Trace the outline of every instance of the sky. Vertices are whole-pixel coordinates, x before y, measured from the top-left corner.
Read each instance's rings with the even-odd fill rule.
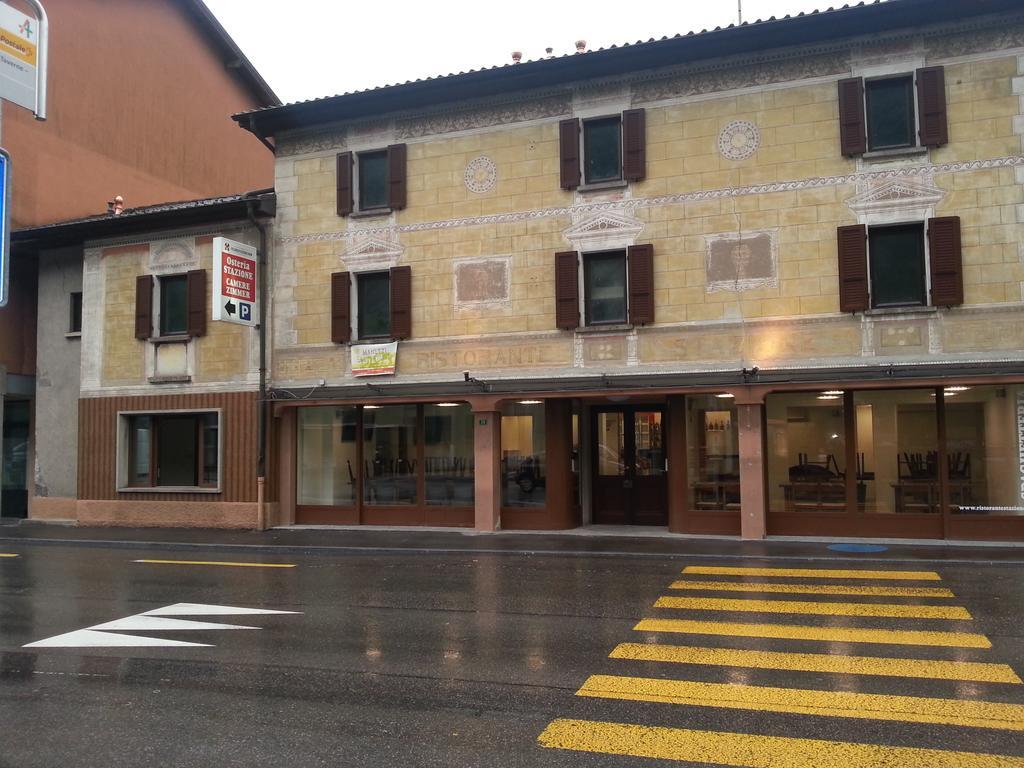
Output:
[[[522,51],[524,60],[543,58],[547,46],[557,55],[574,52],[576,40],[585,39],[589,49],[724,26],[737,21],[737,0],[632,0],[613,2],[606,0],[519,0],[499,3],[463,0],[392,0],[371,2],[347,0],[290,0],[284,5],[263,0],[204,0],[284,103],[348,92],[432,76],[511,63],[511,51]],[[843,4],[827,0],[741,0],[744,22]]]

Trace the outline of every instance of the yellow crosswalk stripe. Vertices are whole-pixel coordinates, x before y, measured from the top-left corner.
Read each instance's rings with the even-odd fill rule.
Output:
[[[937,581],[942,580],[937,573],[929,571],[888,571],[782,568],[765,568],[694,566],[687,566],[681,573],[697,575],[717,575],[771,577],[839,578],[846,579],[899,580],[918,580]]]
[[[133,560],[134,563],[155,564],[186,565],[222,566],[235,567],[281,568],[292,568],[297,567],[293,564],[270,563],[231,562],[219,561],[200,561],[145,559]]]
[[[807,739],[718,732],[566,719],[558,719],[551,723],[537,740],[543,747],[616,755],[753,768],[818,768],[836,765],[852,768],[891,768],[898,766],[927,768],[1024,768],[1024,758],[988,754]]]
[[[954,598],[952,590],[942,588],[861,585],[853,586],[830,584],[806,584],[800,583],[786,584],[780,583],[680,580],[671,584],[671,589],[697,591],[720,591],[799,594],[921,598]]]
[[[798,625],[763,624],[665,619],[643,619],[633,628],[638,631],[790,639],[832,642],[850,642],[951,647],[991,648],[991,642],[983,634],[941,631],[915,631],[836,627],[821,627]]]
[[[628,660],[764,669],[881,676],[1015,684],[1022,684],[1021,678],[1007,665],[997,663],[896,658],[769,651],[653,644],[622,643],[613,650],[609,657]]]
[[[0,553],[0,558],[16,558],[20,556],[16,554],[6,553]]]
[[[1005,703],[835,691],[810,690],[791,688],[600,675],[590,677],[576,694],[589,697],[810,715],[922,723],[1019,731],[1024,731],[1024,706]]]
[[[926,606],[908,605],[776,600],[732,599],[687,597],[660,597],[653,607],[709,611],[725,611],[819,615],[958,620],[970,620],[971,616],[965,608],[956,606]]]

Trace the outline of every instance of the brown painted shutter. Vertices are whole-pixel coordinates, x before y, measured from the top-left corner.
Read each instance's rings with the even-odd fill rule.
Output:
[[[644,109],[625,110],[622,114],[623,146],[623,178],[628,181],[639,181],[645,178],[646,173],[646,125]]]
[[[627,253],[627,259],[629,290],[629,322],[634,325],[653,325],[655,313],[654,299],[653,244],[643,244],[629,247]]]
[[[964,298],[960,217],[941,217],[928,220],[928,231],[931,278],[931,306],[955,306],[963,303]]]
[[[579,325],[579,290],[578,255],[576,251],[555,253],[555,286],[556,308],[556,327],[565,330],[575,330]]]
[[[840,226],[837,231],[840,312],[855,312],[864,311],[869,308],[869,298],[867,264],[867,229],[865,225]]]
[[[135,338],[142,340],[148,340],[152,335],[152,314],[153,280],[151,275],[138,275],[136,281],[135,333]]]
[[[339,272],[331,274],[331,341],[338,344],[347,343],[351,340],[351,284],[350,272]]]
[[[390,268],[390,323],[391,337],[395,339],[406,339],[411,337],[411,326],[412,322],[411,309],[411,269],[408,265]]]
[[[207,322],[206,271],[201,269],[187,272],[187,297],[188,305],[187,332],[189,336],[197,337],[206,335]]]
[[[405,144],[390,145],[387,149],[388,183],[388,206],[393,210],[398,210],[406,208],[407,196],[407,150]]]
[[[579,140],[580,122],[576,117],[560,121],[559,126],[560,166],[560,184],[563,189],[574,189],[580,185],[581,173],[579,151]]]
[[[337,212],[338,216],[346,216],[352,213],[354,205],[353,194],[352,173],[353,157],[351,152],[345,152],[337,154]]]
[[[948,143],[948,125],[946,103],[944,68],[940,66],[918,69],[916,74],[918,103],[920,124],[919,134],[921,146],[937,147]]]
[[[851,156],[864,153],[867,149],[863,78],[858,77],[839,80],[838,87],[840,123],[841,152],[845,156]]]

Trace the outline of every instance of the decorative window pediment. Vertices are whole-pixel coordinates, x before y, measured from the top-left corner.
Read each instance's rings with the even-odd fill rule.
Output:
[[[357,237],[357,239],[343,255],[342,259],[349,270],[356,271],[364,271],[372,269],[388,269],[397,265],[405,248],[399,243],[379,235]]]
[[[612,212],[600,212],[581,219],[563,232],[563,236],[580,252],[619,249],[634,245],[644,227],[643,222],[627,214]]]
[[[868,187],[846,201],[849,208],[859,215],[879,213],[909,213],[935,207],[945,195],[944,191],[938,188],[929,180],[918,182],[902,178],[888,180]]]

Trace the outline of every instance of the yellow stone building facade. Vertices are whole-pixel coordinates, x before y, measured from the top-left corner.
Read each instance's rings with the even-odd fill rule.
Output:
[[[982,12],[944,9],[933,23],[908,25],[898,9],[860,8],[512,66],[236,116],[242,126],[276,142],[277,219],[273,277],[270,373],[278,435],[281,522],[456,524],[482,528],[563,528],[590,523],[667,525],[672,531],[977,538],[1024,537],[1024,322],[1024,19],[1008,4]],[[363,346],[382,341],[397,347],[394,373],[366,378],[351,366]],[[789,35],[791,46],[758,49],[759,34]],[[391,281],[392,333],[376,308]],[[383,169],[391,205],[373,185],[374,162]]]

